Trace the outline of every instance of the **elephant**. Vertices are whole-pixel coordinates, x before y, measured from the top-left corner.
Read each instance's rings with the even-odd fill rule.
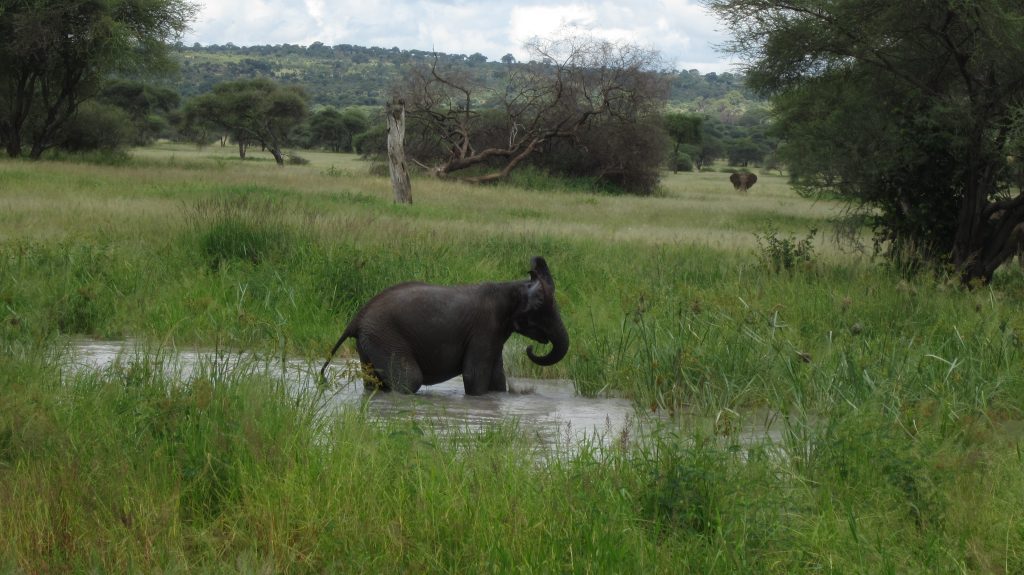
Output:
[[[746,172],[735,172],[731,174],[730,179],[736,190],[743,192],[745,192],[756,183],[757,177],[755,174]]]
[[[466,285],[442,286],[416,282],[398,284],[384,290],[368,301],[354,316],[331,351],[320,372],[322,378],[335,353],[347,338],[355,338],[367,388],[414,393],[423,385],[437,384],[462,374],[466,395],[480,395],[493,391],[508,391],[502,356],[503,346],[514,331],[542,344],[552,343],[546,355],[535,355],[532,344],[526,348],[526,355],[537,365],[550,366],[562,360],[568,351],[569,338],[555,299],[555,284],[545,259],[535,255],[531,260],[530,278],[526,280]]]

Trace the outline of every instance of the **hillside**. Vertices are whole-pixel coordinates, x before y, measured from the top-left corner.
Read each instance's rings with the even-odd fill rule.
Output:
[[[313,106],[331,106],[339,108],[361,105],[378,106],[386,101],[389,89],[401,76],[402,70],[410,63],[435,58],[434,52],[393,48],[365,47],[343,44],[331,47],[317,42],[307,47],[289,44],[239,47],[232,44],[203,46],[178,46],[181,67],[179,75],[168,82],[186,99],[209,90],[217,83],[243,77],[268,76],[283,82],[301,84],[307,91]],[[730,73],[716,74],[691,70],[670,72],[669,106],[673,108],[697,110],[711,101],[731,100],[745,109],[754,97],[744,86],[742,76]],[[482,54],[463,55],[437,53],[441,63],[470,67],[482,67],[493,71],[488,77],[501,78],[507,62],[488,61]]]

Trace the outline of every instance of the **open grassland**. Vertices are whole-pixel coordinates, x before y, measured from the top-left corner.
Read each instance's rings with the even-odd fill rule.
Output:
[[[541,191],[512,184],[482,187],[414,178],[414,206],[393,205],[388,181],[351,156],[303,152],[310,164],[279,169],[265,160],[238,161],[233,149],[162,146],[114,164],[0,161],[0,545],[0,569],[34,572],[66,571],[657,572],[1024,572],[1024,433],[1023,274],[1015,268],[998,273],[994,285],[966,291],[935,275],[911,276],[839,250],[827,240],[840,205],[798,198],[781,177],[764,174],[746,196],[733,191],[724,172],[667,175],[658,197],[636,198],[594,194],[540,180]],[[711,434],[671,425],[647,442],[630,439],[540,463],[512,424],[454,443],[406,422],[372,426],[356,410],[323,416],[316,394],[290,399],[278,383],[242,373],[202,373],[174,382],[140,359],[98,373],[62,374],[60,344],[68,336],[141,339],[162,350],[174,342],[322,359],[357,306],[387,285],[410,279],[454,283],[523,277],[534,254],[548,257],[573,346],[562,364],[541,370],[522,358],[523,339],[512,339],[505,353],[513,375],[571,378],[582,393],[622,392],[647,411],[710,414],[718,422]],[[811,259],[778,271],[761,260],[768,250],[756,238],[770,220],[783,240],[819,229]],[[782,445],[741,447],[731,436],[742,420],[769,408],[785,423]]]

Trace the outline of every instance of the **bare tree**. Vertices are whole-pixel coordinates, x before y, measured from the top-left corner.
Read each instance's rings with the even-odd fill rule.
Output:
[[[487,167],[463,179],[474,182],[488,182],[506,177],[511,171],[556,139],[581,145],[580,136],[589,128],[604,122],[642,124],[662,107],[667,91],[663,76],[659,75],[660,55],[654,50],[587,37],[576,36],[552,40],[533,40],[527,46],[532,58],[527,64],[507,63],[505,82],[498,89],[492,88],[471,68],[459,69],[441,68],[436,57],[432,63],[412,70],[398,90],[405,102],[419,142],[406,150],[434,174],[443,177],[470,168]]]
[[[387,112],[387,122],[388,126],[387,147],[389,166],[389,172],[396,203],[412,204],[411,185],[406,166],[404,142],[406,118],[405,103],[400,100],[395,100],[389,104]]]

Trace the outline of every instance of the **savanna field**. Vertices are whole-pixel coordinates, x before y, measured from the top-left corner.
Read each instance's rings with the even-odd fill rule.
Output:
[[[991,285],[966,290],[940,273],[912,273],[835,245],[833,222],[843,205],[798,197],[781,174],[762,173],[749,194],[734,191],[725,172],[663,174],[660,194],[645,198],[597,193],[535,173],[521,173],[507,184],[479,186],[414,177],[412,206],[394,205],[389,180],[352,155],[303,152],[310,163],[279,168],[261,156],[242,162],[230,148],[167,145],[135,150],[128,160],[0,161],[0,572],[686,573],[1022,573],[1024,562],[1024,273],[1016,261],[1000,270]],[[297,396],[277,380],[242,370],[208,370],[177,379],[154,367],[153,359],[187,346],[322,362],[354,310],[383,288],[408,279],[449,284],[524,278],[533,254],[548,259],[571,344],[569,355],[555,367],[537,368],[521,353],[528,340],[513,335],[504,354],[513,377],[571,379],[579,394],[624,396],[660,423],[652,430],[540,459],[528,436],[511,420],[479,434],[437,433],[409,421],[370,421],[359,407],[325,412],[319,405],[342,380]],[[97,370],[69,369],[74,340],[141,341],[150,354]],[[775,441],[739,442],[736,430],[769,412],[783,430]]]

